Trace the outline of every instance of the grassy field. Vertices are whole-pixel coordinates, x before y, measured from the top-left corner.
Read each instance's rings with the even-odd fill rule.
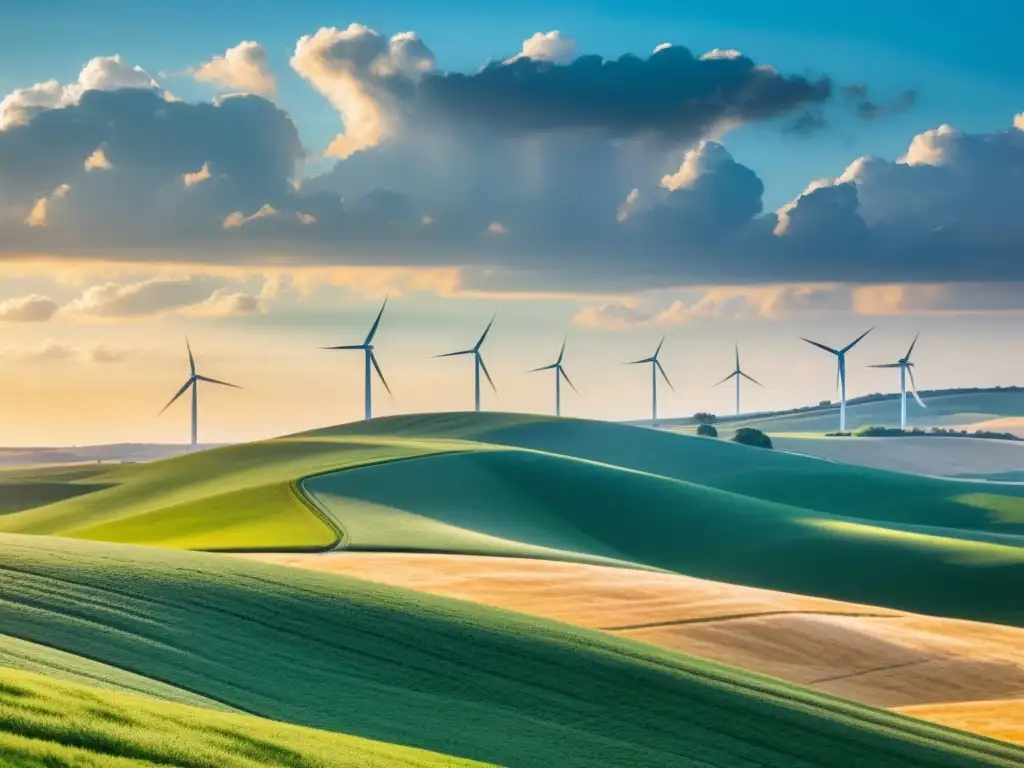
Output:
[[[148,697],[111,692],[64,682],[56,682],[44,676],[0,667],[0,763],[6,766],[49,768],[72,766],[79,768],[137,768],[172,765],[182,768],[248,768],[292,766],[316,766],[344,768],[367,768],[386,765],[413,768],[482,766],[478,763],[340,734],[279,723],[247,715],[231,714],[155,700]]]
[[[341,574],[543,616],[577,625],[612,632],[757,672],[761,672],[867,704],[888,707],[998,699],[1018,695],[1024,687],[1024,628],[923,616],[870,606],[753,588],[661,572],[520,558],[404,553],[335,552],[316,555],[269,553],[239,556]]]
[[[279,439],[227,447],[150,463],[0,472],[0,525],[0,531],[59,535],[80,538],[194,549],[299,550],[329,548],[338,542],[337,533],[307,506],[295,491],[294,482],[304,476],[328,470],[450,449],[449,441],[397,440],[311,436]]]
[[[21,505],[31,505],[33,483],[40,488],[39,506],[0,515],[0,530],[192,549],[303,551],[334,547],[498,554],[634,564],[734,582],[940,615],[1024,624],[1024,610],[1012,585],[1024,582],[1024,487],[948,481],[851,466],[662,431],[599,422],[503,414],[435,414],[384,419],[146,464],[0,474],[0,488],[17,487]],[[47,504],[57,485],[67,497]]]
[[[799,687],[603,634],[498,610],[343,578],[216,555],[36,537],[2,536],[0,623],[9,634],[160,680],[257,715],[385,742],[511,766],[782,766],[853,765],[870,753],[872,766],[1017,766],[1024,753],[1013,747],[819,694]]]
[[[1024,417],[1024,391],[1006,391],[1002,392],[968,392],[935,396],[922,396],[927,408],[921,408],[912,398],[908,398],[907,415],[909,427],[957,427],[1004,417]],[[839,421],[838,404],[827,408],[802,413],[745,417],[725,417],[730,427],[749,426],[769,432],[792,432],[823,433],[837,430]],[[900,426],[900,405],[897,399],[851,404],[847,406],[847,428],[852,430],[862,426]]]

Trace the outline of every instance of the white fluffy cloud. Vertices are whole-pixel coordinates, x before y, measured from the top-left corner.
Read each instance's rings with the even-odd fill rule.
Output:
[[[25,223],[32,228],[46,227],[49,221],[49,213],[54,201],[66,198],[70,191],[70,186],[67,184],[61,184],[47,197],[42,197],[36,200],[25,219]]]
[[[50,320],[60,307],[56,302],[47,296],[32,294],[27,296],[0,301],[0,322],[44,322]]]
[[[136,318],[153,316],[169,312],[180,311],[203,316],[221,316],[250,314],[262,311],[264,298],[240,290],[232,280],[212,275],[199,275],[179,278],[157,278],[127,283],[110,282],[89,287],[77,298],[67,304],[63,311],[72,314],[106,318]]]
[[[197,81],[214,83],[224,88],[241,92],[256,94],[270,98],[275,95],[277,84],[276,79],[270,71],[267,54],[262,45],[252,41],[243,41],[223,54],[215,56],[194,70],[193,76]]]
[[[547,32],[537,32],[524,41],[521,52],[510,59],[506,60],[506,64],[524,57],[537,61],[547,61],[564,64],[573,60],[576,56],[576,42],[557,30]]]
[[[156,81],[140,67],[126,65],[118,54],[111,56],[97,57],[90,60],[81,71],[76,82],[68,84],[62,84],[55,80],[51,80],[15,90],[0,101],[0,130],[27,123],[39,111],[77,104],[85,90],[115,90],[121,88],[158,88]]]
[[[346,130],[332,141],[325,152],[329,156],[344,159],[357,152],[377,145],[397,132],[402,116],[401,97],[392,90],[395,81],[415,81],[434,67],[434,55],[414,33],[401,33],[387,39],[378,32],[362,25],[354,23],[345,29],[321,28],[313,35],[303,36],[298,42],[290,63],[292,68],[324,96],[341,115]]]

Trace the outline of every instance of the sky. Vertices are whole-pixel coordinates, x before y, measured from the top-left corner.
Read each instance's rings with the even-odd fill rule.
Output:
[[[920,388],[1021,384],[1020,333],[1024,294],[1024,83],[1019,76],[1014,0],[978,0],[969,16],[951,2],[863,2],[854,7],[795,0],[780,7],[751,2],[522,2],[484,7],[466,2],[239,3],[51,3],[5,8],[0,40],[0,446],[187,441],[188,403],[158,412],[188,376],[187,333],[201,374],[239,384],[242,390],[205,385],[200,392],[200,441],[250,440],[358,419],[362,414],[362,362],[358,353],[320,348],[361,342],[385,297],[390,299],[374,343],[393,396],[375,386],[375,414],[471,408],[472,361],[432,356],[471,346],[493,315],[496,322],[482,350],[498,391],[484,391],[484,408],[548,413],[554,407],[552,373],[526,371],[553,362],[567,336],[565,367],[580,393],[562,389],[564,414],[620,420],[650,414],[650,371],[623,362],[649,356],[665,335],[661,360],[676,390],[658,393],[662,417],[734,409],[732,385],[711,386],[731,371],[737,343],[745,370],[766,386],[744,386],[743,410],[786,408],[835,398],[834,361],[799,337],[839,347],[874,326],[850,358],[849,395],[898,389],[898,373],[865,366],[897,360],[920,331],[914,358]]]

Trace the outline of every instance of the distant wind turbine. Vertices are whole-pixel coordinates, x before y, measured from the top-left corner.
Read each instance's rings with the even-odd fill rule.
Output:
[[[658,358],[660,352],[665,340],[664,334],[655,352],[651,357],[626,363],[632,365],[650,363],[652,366],[652,425],[656,424],[657,418],[657,395],[658,373],[660,372],[665,381],[675,393],[674,387],[665,372]]]
[[[495,320],[496,314],[491,320],[474,346],[469,349],[434,356],[438,358],[467,355],[474,355],[474,383],[475,411],[481,411],[481,394],[480,373],[483,372],[495,393],[496,388],[483,360],[480,350]]]
[[[377,331],[383,314],[387,304],[387,296],[366,338],[362,344],[327,347],[321,349],[330,350],[362,350],[364,354],[365,371],[364,390],[364,419],[368,420],[372,418],[372,379],[371,368],[375,370],[382,383],[389,395],[393,395],[383,375],[374,353],[373,339]]]
[[[806,338],[800,337],[806,342],[832,354],[837,357],[837,387],[840,393],[840,431],[846,431],[846,366],[845,362],[846,354],[869,333],[873,330],[874,326],[859,336],[853,341],[841,349],[837,350]]]
[[[561,389],[561,381],[562,377],[578,395],[578,391],[565,372],[562,362],[564,356],[567,338],[563,340],[562,346],[557,359],[555,363],[532,370],[529,372],[536,372],[548,370],[555,370],[555,413],[556,417],[561,415],[560,403]]]
[[[895,363],[867,366],[873,368],[900,368],[901,408],[901,430],[905,430],[907,421],[907,377],[909,373],[913,396],[921,407],[927,407],[918,394],[912,371],[914,364],[909,360],[919,335],[917,333],[906,355]]]
[[[740,383],[742,377],[761,387],[765,386],[747,374],[741,369],[739,354],[737,344],[735,348],[735,370],[713,386],[717,386],[735,377],[736,401],[736,414],[740,415]]]
[[[195,450],[197,446],[198,426],[197,418],[198,400],[198,383],[203,382],[235,388],[241,388],[236,385],[197,374],[194,358],[186,336],[186,344],[188,353],[191,376],[159,413],[162,414],[182,395],[191,387],[192,391],[191,450]]]

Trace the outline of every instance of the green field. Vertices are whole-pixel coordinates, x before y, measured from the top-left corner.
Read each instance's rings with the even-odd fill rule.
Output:
[[[908,396],[907,415],[909,427],[945,427],[971,423],[1002,417],[1024,417],[1024,390],[999,391],[967,392],[922,397],[927,407],[922,409],[912,398]],[[758,428],[769,433],[824,433],[838,430],[839,413],[837,404],[831,407],[790,414],[771,414],[737,417],[725,414],[718,415],[731,429],[743,426]],[[847,405],[847,429],[853,430],[863,426],[883,426],[898,427],[900,422],[900,407],[898,398]],[[689,425],[693,419],[664,420],[665,424]]]
[[[0,667],[0,764],[13,767],[140,768],[144,766],[172,765],[184,768],[247,768],[293,766],[318,766],[344,768],[365,768],[384,765],[415,768],[479,766],[483,764],[418,750],[237,714],[230,714],[61,682],[39,675]]]
[[[399,744],[509,766],[783,766],[854,765],[870,754],[872,766],[1016,766],[1024,755],[1020,749],[624,639],[517,614],[335,576],[200,553],[49,538],[4,535],[0,577],[0,624],[9,635],[92,660],[91,675],[108,665],[264,717],[369,739],[384,745],[330,745],[327,735],[260,728],[250,759],[289,753],[288,765],[342,764],[300,759],[293,754],[301,747],[340,760],[344,749],[371,751]],[[199,714],[167,705],[133,706],[112,693],[79,693],[58,703],[36,684],[3,676],[3,748],[42,749],[39,740],[86,745],[107,737],[127,739],[131,749],[221,750],[252,730],[230,713]],[[10,723],[27,722],[37,741],[24,743]],[[15,688],[39,697],[29,707]],[[389,756],[365,765],[392,765]],[[248,765],[213,761],[196,765]]]
[[[39,483],[41,506],[0,515],[0,530],[192,549],[238,550],[355,548],[492,554],[607,562],[664,569],[726,581],[940,615],[1023,625],[1024,606],[1017,597],[1024,582],[1024,487],[948,481],[857,467],[656,430],[600,422],[500,414],[440,414],[383,419],[145,464],[0,474],[0,483],[15,484],[23,507],[32,507],[32,483]],[[67,489],[57,502],[46,503],[62,483]]]

